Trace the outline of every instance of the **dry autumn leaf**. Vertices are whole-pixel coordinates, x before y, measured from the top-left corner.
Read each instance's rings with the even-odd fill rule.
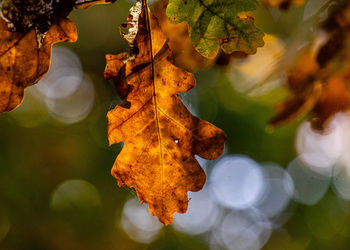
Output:
[[[0,100],[0,112],[5,112],[10,111],[18,106],[22,101],[25,88],[34,84],[47,72],[50,64],[51,52],[51,48],[54,43],[66,41],[73,42],[77,39],[77,34],[75,26],[73,22],[67,19],[63,19],[51,27],[45,38],[44,42],[40,48],[38,48],[36,33],[33,29],[23,35],[19,33],[9,31],[6,22],[2,20],[0,20]]]
[[[318,51],[313,51],[309,48],[303,51],[299,58],[289,72],[288,84],[293,96],[277,105],[277,112],[270,122],[273,127],[288,122],[297,117],[310,111],[313,113],[312,120],[313,127],[317,129],[323,129],[327,126],[327,122],[338,112],[345,111],[350,108],[350,93],[349,89],[350,69],[350,5],[348,2],[345,6],[341,5],[338,9],[329,19],[325,26],[330,34],[330,37],[326,44],[321,47]]]
[[[77,38],[77,32],[74,23],[65,17],[71,10],[74,6],[83,8],[87,8],[94,4],[106,3],[111,1],[102,1],[70,0],[57,3],[53,1],[34,0],[29,3],[17,0],[1,2],[0,9],[0,113],[10,111],[17,107],[22,102],[25,88],[37,83],[48,70],[50,65],[51,53],[51,49],[52,45],[58,42],[74,42]],[[55,4],[61,4],[56,7]]]
[[[213,125],[192,115],[184,105],[179,97],[178,93],[186,92],[195,86],[195,80],[192,74],[173,65],[171,61],[172,53],[160,28],[155,18],[148,9],[146,0],[142,0],[142,3],[138,2],[131,10],[128,20],[129,33],[124,36],[129,42],[134,55],[129,56],[125,53],[115,56],[107,54],[107,67],[105,73],[106,79],[114,79],[118,92],[124,101],[113,110],[108,113],[108,137],[110,144],[125,142],[124,146],[112,169],[112,174],[118,181],[119,186],[125,185],[135,188],[141,202],[148,202],[151,215],[157,216],[160,221],[166,225],[172,223],[174,212],[182,213],[186,212],[188,204],[188,191],[198,191],[203,187],[206,177],[204,172],[195,158],[195,154],[207,159],[214,159],[220,156],[223,152],[226,136],[224,132]]]

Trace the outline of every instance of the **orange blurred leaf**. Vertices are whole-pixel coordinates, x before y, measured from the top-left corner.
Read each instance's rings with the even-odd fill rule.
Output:
[[[39,0],[31,2],[31,8],[27,8],[29,3],[17,0],[1,5],[0,14],[0,113],[10,111],[19,106],[23,99],[24,89],[38,82],[49,69],[51,57],[51,49],[54,44],[60,42],[75,42],[77,39],[77,32],[74,23],[65,17],[69,14],[73,7],[82,7],[86,8],[96,4],[115,2],[114,0],[96,1],[83,0],[58,2]]]
[[[305,2],[305,0],[264,0],[264,2],[267,6],[276,8],[287,9],[291,6],[300,6],[304,4]]]
[[[312,110],[312,123],[314,128],[318,129],[322,129],[326,126],[328,121],[338,112],[348,111],[350,108],[350,19],[350,4],[339,5],[337,11],[331,15],[323,27],[329,32],[329,39],[322,47],[315,51],[309,47],[303,50],[288,74],[288,84],[292,94],[290,98],[277,105],[276,114],[269,123],[274,127],[289,122],[295,118]]]
[[[172,54],[165,37],[153,15],[149,11],[146,1],[142,0],[142,5],[139,1],[131,10],[128,20],[129,33],[123,36],[129,41],[133,54],[128,56],[125,52],[117,56],[107,55],[106,78],[114,80],[118,91],[124,101],[113,110],[108,113],[108,136],[110,144],[125,142],[124,148],[117,158],[112,170],[112,174],[118,181],[119,186],[125,185],[135,188],[141,202],[148,202],[151,215],[157,216],[160,221],[165,224],[172,223],[174,212],[182,213],[186,212],[188,204],[188,191],[198,191],[204,186],[206,176],[194,156],[198,155],[207,159],[214,159],[220,156],[223,152],[226,136],[224,132],[215,126],[192,115],[182,102],[178,94],[189,90],[195,86],[195,80],[192,74],[173,65],[171,60]]]
[[[66,41],[72,42],[76,41],[77,37],[76,27],[73,22],[65,18],[53,25],[45,36],[44,42],[39,49],[36,32],[33,28],[24,34],[13,32],[9,30],[7,24],[4,20],[0,19],[0,106],[0,113],[10,111],[18,106],[22,101],[24,93],[24,89],[38,82],[43,75],[47,72],[50,65],[51,53],[51,48],[54,43]]]

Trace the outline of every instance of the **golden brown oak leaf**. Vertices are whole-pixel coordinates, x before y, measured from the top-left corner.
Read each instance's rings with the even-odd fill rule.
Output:
[[[6,22],[0,18],[0,113],[10,111],[18,106],[22,102],[25,88],[34,84],[39,81],[42,76],[47,72],[50,64],[51,52],[51,48],[54,43],[66,41],[71,42],[76,41],[77,37],[76,27],[73,22],[68,19],[64,18],[60,20],[52,26],[46,35],[42,46],[38,48],[37,36],[34,28],[23,34],[13,32],[9,30]]]
[[[264,0],[264,2],[267,6],[276,8],[287,9],[291,6],[300,6],[304,4],[305,2],[305,0]]]
[[[302,51],[295,63],[288,72],[288,86],[292,93],[290,98],[278,104],[276,110],[276,115],[271,119],[270,124],[274,127],[286,123],[311,111],[312,115],[312,124],[315,129],[324,129],[327,125],[328,121],[338,112],[346,111],[350,109],[350,3],[338,6],[338,10],[329,18],[324,27],[329,32],[330,36],[326,44],[317,50],[313,50],[309,47]]]
[[[127,58],[125,53],[115,56],[107,54],[107,66],[105,74],[106,78],[114,80],[120,95],[124,99],[123,103],[108,113],[108,138],[110,144],[125,142],[124,146],[112,169],[112,174],[118,181],[119,186],[127,185],[136,189],[140,201],[148,203],[150,213],[166,225],[172,223],[174,212],[182,213],[186,212],[188,205],[188,191],[199,191],[203,186],[207,177],[195,158],[195,154],[207,159],[215,159],[223,153],[226,136],[224,132],[215,126],[192,115],[179,98],[178,93],[186,92],[195,86],[195,80],[192,74],[172,64],[171,59],[172,54],[166,42],[166,38],[162,32],[155,18],[148,9],[146,1],[142,0],[142,11],[138,18],[137,34],[131,45],[132,51],[138,51],[135,57]],[[133,19],[131,14],[129,21]],[[137,12],[134,8],[133,13]]]

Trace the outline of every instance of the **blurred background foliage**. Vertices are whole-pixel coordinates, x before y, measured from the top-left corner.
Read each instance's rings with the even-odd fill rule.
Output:
[[[274,250],[335,249],[349,249],[350,243],[350,143],[350,116],[346,113],[336,114],[325,133],[314,132],[307,121],[298,121],[273,131],[267,130],[267,123],[274,113],[274,104],[287,96],[285,70],[301,49],[322,36],[317,26],[326,18],[335,1],[323,0],[308,0],[304,6],[290,7],[287,11],[268,8],[262,2],[254,14],[257,26],[265,32],[266,45],[254,56],[230,59],[226,66],[218,65],[196,71],[197,87],[181,96],[192,112],[223,129],[228,135],[225,154],[217,160],[209,162],[199,159],[208,176],[207,183],[202,191],[190,194],[189,211],[184,215],[176,215],[174,225],[165,227],[148,214],[147,207],[139,204],[135,192],[126,188],[119,188],[109,172],[122,145],[108,146],[106,113],[120,101],[112,84],[104,80],[105,54],[128,51],[128,45],[119,34],[119,25],[126,20],[132,1],[119,0],[116,4],[72,11],[70,17],[78,26],[79,40],[73,44],[60,44],[53,47],[53,58],[50,71],[37,85],[26,90],[25,102],[15,111],[0,116],[0,250],[117,249],[226,249],[241,250],[264,249]]]

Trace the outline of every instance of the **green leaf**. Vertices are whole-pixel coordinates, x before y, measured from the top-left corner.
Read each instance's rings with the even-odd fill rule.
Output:
[[[241,13],[255,10],[257,5],[257,0],[170,0],[167,9],[167,15],[170,20],[175,23],[186,21],[189,25],[191,29],[190,36],[194,46],[204,57],[213,58],[219,53],[220,46],[226,54],[230,54],[233,52],[240,51],[249,54],[255,54],[258,47],[262,47],[264,43],[263,39],[264,33],[254,26],[254,18],[247,16],[243,17],[238,15]]]

